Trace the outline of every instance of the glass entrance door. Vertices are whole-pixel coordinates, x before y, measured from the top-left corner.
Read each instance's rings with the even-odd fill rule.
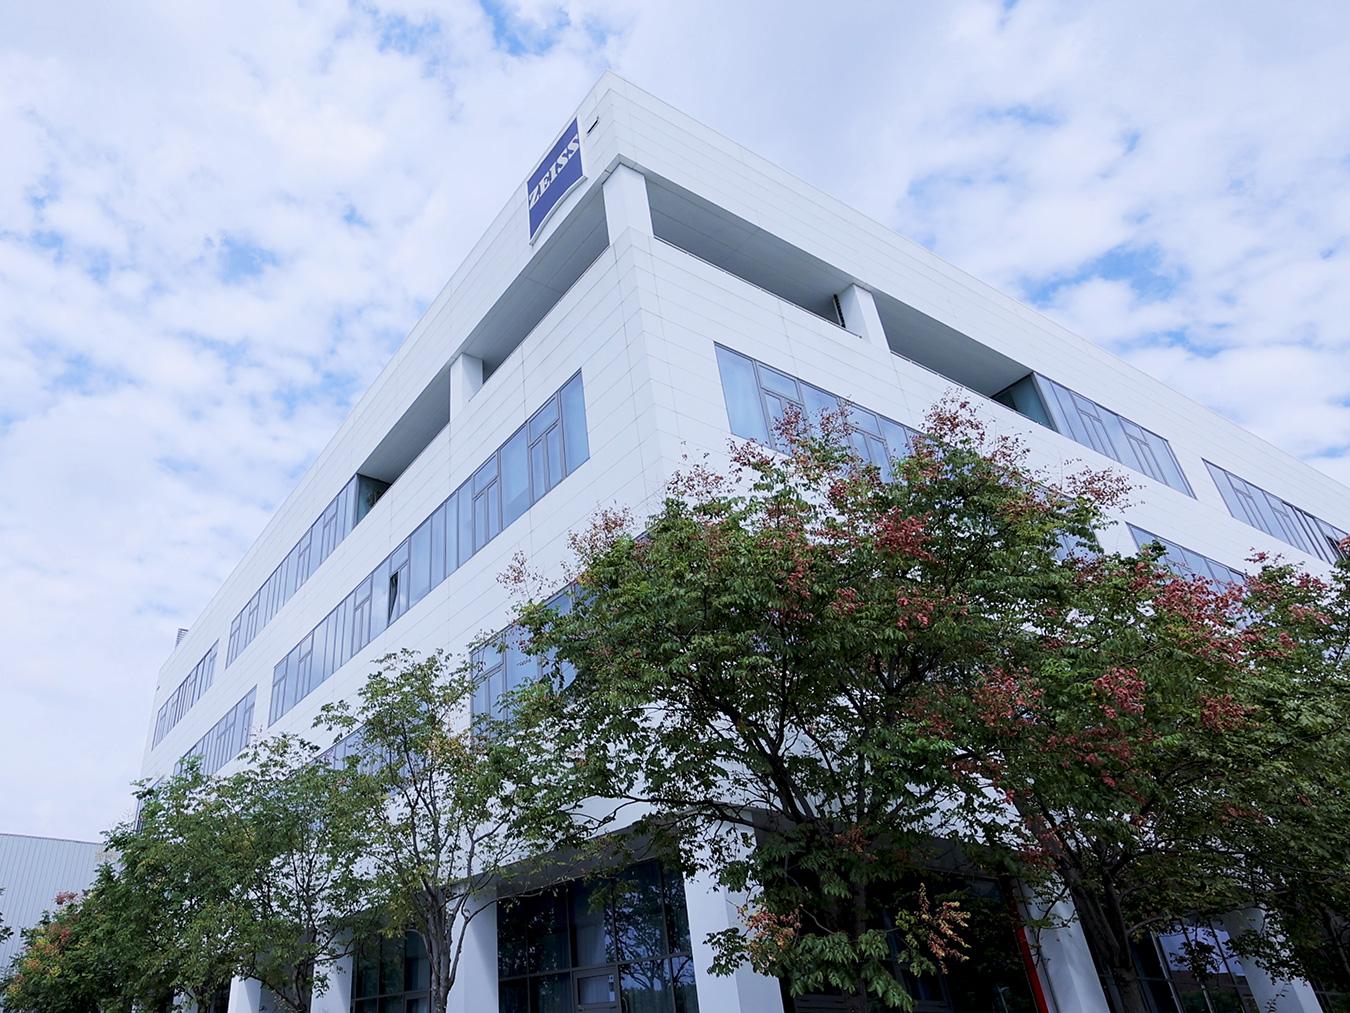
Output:
[[[617,967],[573,971],[573,983],[576,1013],[619,1013],[618,976]]]

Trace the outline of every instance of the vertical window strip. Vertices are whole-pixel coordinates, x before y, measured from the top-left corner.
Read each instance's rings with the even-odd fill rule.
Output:
[[[269,723],[274,723],[475,554],[523,513],[523,489],[531,506],[589,458],[582,378],[579,371],[404,540],[274,668]],[[539,444],[539,467],[527,451]]]
[[[1348,557],[1340,545],[1350,534],[1206,460],[1206,465],[1231,515],[1277,539],[1331,564]]]
[[[217,640],[160,708],[156,719],[152,747],[158,745],[163,738],[185,715],[192,706],[212,684],[218,648]]]

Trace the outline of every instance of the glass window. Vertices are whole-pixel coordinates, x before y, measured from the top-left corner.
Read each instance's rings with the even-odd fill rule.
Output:
[[[414,604],[422,599],[432,586],[431,576],[432,570],[432,520],[428,519],[415,530],[410,540],[409,584],[409,605]]]
[[[683,890],[677,874],[655,862],[646,862],[613,875],[563,883],[539,895],[501,900],[498,905],[498,961],[500,1010],[537,1010],[556,1000],[567,1013],[582,1005],[668,1013],[698,1013],[694,970],[687,943],[673,940],[663,927],[687,924]]]
[[[360,651],[370,640],[371,589],[372,580],[368,576],[352,594],[352,630],[350,654],[353,655]]]
[[[176,766],[176,773],[181,773],[188,759],[194,756],[200,758],[200,768],[203,774],[212,775],[241,752],[247,744],[251,730],[256,689],[252,689],[237,703],[192,747],[184,753]]]
[[[1114,460],[1192,497],[1193,492],[1166,440],[1126,418],[1038,374],[1030,374],[994,396],[994,400],[1055,431]]]
[[[622,978],[622,1013],[673,1013],[673,1000],[669,978],[669,963],[665,961],[643,961],[630,964],[624,968]]]
[[[388,485],[362,476],[354,476],[328,504],[237,617],[239,628],[237,635],[232,631],[226,661],[227,666],[251,643],[296,591],[345,538],[363,516],[362,503],[368,508]]]
[[[447,505],[443,503],[433,514],[430,521],[431,528],[429,553],[430,557],[430,566],[429,579],[431,588],[437,586],[446,577],[446,521]]]
[[[736,435],[765,444],[769,443],[769,435],[760,401],[759,390],[752,361],[720,346],[715,347],[731,431]]]
[[[579,372],[442,504],[311,634],[315,650],[312,665],[307,651],[303,666],[287,665],[285,676],[274,673],[273,722],[398,618],[502,529],[503,495],[509,522],[586,458],[588,450],[581,376]],[[357,504],[381,493],[386,486],[359,478],[347,495]],[[538,668],[533,658],[511,670],[512,678],[533,678]],[[482,702],[487,703],[499,696],[504,683]],[[341,506],[335,499],[330,519],[338,517]],[[312,541],[318,546],[323,537],[316,533]],[[305,546],[296,545],[297,558]]]
[[[470,485],[466,481],[456,493],[458,524],[458,557],[459,565],[464,565],[474,554],[472,493]]]
[[[408,610],[409,605],[410,565],[409,540],[405,540],[391,553],[387,563],[388,573],[387,625],[391,624]]]
[[[617,880],[614,891],[615,929],[618,952],[621,960],[632,960],[651,957],[668,952],[663,921],[663,889],[660,866],[652,862],[625,871]]]
[[[1050,419],[1045,402],[1038,388],[1034,374],[1030,374],[994,395],[992,399],[1048,428],[1056,428]]]
[[[500,466],[502,525],[508,525],[523,514],[530,507],[530,473],[527,455],[526,428],[522,427],[504,443],[499,454]]]
[[[1178,545],[1131,524],[1127,525],[1138,549],[1155,542],[1164,548],[1162,562],[1182,574],[1192,574],[1221,582],[1236,582],[1245,579],[1243,574],[1209,557]]]
[[[805,419],[812,432],[819,434],[821,419],[827,415],[836,414],[840,411],[841,405],[839,399],[809,384],[803,382],[801,386],[804,394],[804,405]]]
[[[530,484],[532,501],[540,498],[564,477],[564,470],[561,415],[555,398],[532,417],[528,425]]]
[[[212,684],[218,646],[217,640],[193,667],[161,706],[157,715],[152,745],[157,745],[168,732],[185,716],[192,706]]]
[[[699,1009],[695,979],[695,971],[692,958],[685,956],[678,956],[672,959],[672,986],[675,1003],[675,1013],[698,1013]]]
[[[875,465],[885,480],[892,478],[891,462],[907,456],[916,431],[861,407],[841,401],[832,394],[719,346],[715,346],[732,433],[770,445],[779,445],[774,429],[790,405],[801,411],[813,429],[823,413],[846,409],[850,443],[853,450],[864,462]]]
[[[1347,535],[1327,522],[1304,511],[1233,474],[1207,461],[1207,466],[1232,516],[1274,537],[1334,565],[1343,556],[1338,544]]]
[[[498,464],[496,454],[473,475],[473,534],[475,551],[480,549],[501,531],[500,484],[498,480]]]
[[[360,946],[353,959],[352,1013],[424,1013],[428,1008],[429,960],[419,934],[408,931],[402,938],[370,940]]]
[[[615,945],[606,901],[608,892],[604,884],[582,883],[576,885],[572,891],[573,966],[583,967],[609,964],[615,961]]]
[[[583,381],[581,374],[577,373],[564,386],[559,394],[563,431],[564,463],[564,474],[570,474],[589,458],[588,434],[585,410]]]

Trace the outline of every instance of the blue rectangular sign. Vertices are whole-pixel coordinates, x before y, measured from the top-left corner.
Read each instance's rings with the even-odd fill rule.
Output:
[[[580,148],[578,122],[574,119],[565,130],[549,154],[530,175],[526,184],[529,215],[530,237],[531,243],[553,210],[572,189],[584,178]]]

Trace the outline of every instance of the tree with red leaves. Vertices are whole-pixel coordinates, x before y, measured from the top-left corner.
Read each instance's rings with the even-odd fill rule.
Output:
[[[1057,490],[1027,471],[1017,444],[989,439],[967,408],[948,404],[930,415],[929,433],[895,469],[900,481],[886,481],[847,451],[845,416],[784,424],[787,454],[739,443],[725,474],[694,466],[675,478],[663,507],[635,538],[622,517],[607,515],[576,539],[578,595],[566,616],[534,603],[521,610],[533,650],[555,659],[555,679],[528,687],[512,705],[527,742],[547,753],[528,767],[546,772],[553,754],[572,758],[552,775],[575,779],[573,794],[616,800],[585,834],[638,817],[633,837],[676,847],[686,867],[710,872],[726,887],[749,894],[744,926],[716,938],[722,972],[744,963],[783,979],[792,994],[841,993],[851,1009],[911,1008],[922,979],[962,962],[978,905],[959,895],[930,896],[923,879],[937,864],[980,865],[971,848],[955,861],[951,842],[980,842],[983,826],[1007,819],[1006,802],[972,786],[981,755],[953,737],[964,714],[951,703],[984,686],[987,673],[1005,673],[1010,685],[987,706],[1017,709],[1016,674],[1039,663],[1044,647],[1040,618],[1070,609],[1079,571],[1062,560],[1064,544],[1092,544],[1102,509],[1124,491],[1110,475],[1086,475]]]
[[[963,868],[1011,871],[1046,898],[1061,891],[1071,897],[1116,1008],[1129,1013],[1146,1009],[1130,946],[1155,931],[1292,895],[1318,879],[1308,870],[1345,832],[1313,802],[1301,822],[1313,841],[1288,848],[1279,868],[1281,790],[1298,781],[1319,744],[1340,756],[1344,737],[1317,734],[1346,713],[1312,647],[1294,650],[1316,623],[1312,610],[1294,635],[1288,572],[1268,570],[1248,585],[1223,587],[1166,569],[1155,550],[1128,557],[1102,555],[1095,537],[1130,491],[1118,474],[1085,472],[1057,483],[1029,468],[1019,441],[991,435],[967,403],[943,402],[889,482],[848,451],[848,417],[784,421],[780,452],[739,442],[725,472],[695,466],[680,475],[639,538],[623,515],[605,515],[575,539],[577,603],[562,615],[533,600],[520,613],[534,651],[553,660],[552,677],[525,688],[510,705],[529,748],[545,751],[529,768],[573,783],[564,791],[613,801],[576,830],[581,838],[633,822],[632,840],[658,841],[748,899],[743,926],[716,937],[720,972],[744,963],[783,979],[791,994],[841,993],[850,1009],[912,1008],[917,981],[962,961],[970,937],[968,903],[952,894],[933,905],[922,880],[957,851]],[[1309,669],[1297,695],[1286,692],[1297,664]]]

